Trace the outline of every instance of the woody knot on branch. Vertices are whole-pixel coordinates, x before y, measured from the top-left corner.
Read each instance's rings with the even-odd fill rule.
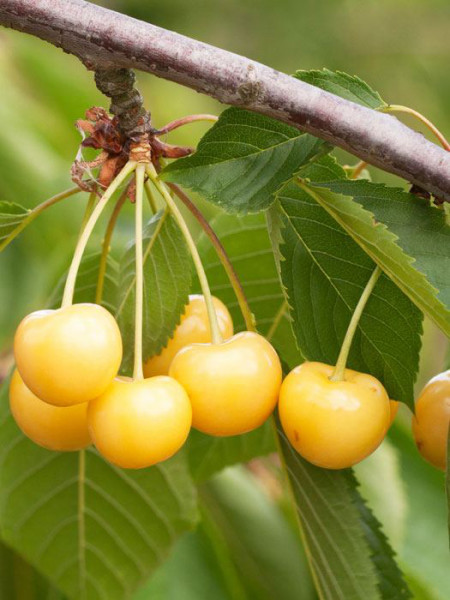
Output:
[[[81,144],[82,148],[93,148],[101,151],[99,155],[90,161],[83,160],[80,151],[72,166],[72,179],[81,189],[90,190],[95,186],[106,189],[128,160],[145,160],[152,160],[157,167],[160,157],[176,158],[188,155],[194,150],[189,147],[171,145],[158,138],[168,132],[166,126],[159,130],[152,127],[150,112],[144,108],[142,95],[135,87],[136,76],[132,70],[123,68],[112,69],[99,69],[95,71],[95,82],[99,90],[111,100],[110,109],[111,117],[103,107],[92,107],[86,111],[85,119],[79,119],[76,124],[84,139]],[[99,168],[98,178],[94,179],[90,176],[87,181],[84,177],[92,168]]]

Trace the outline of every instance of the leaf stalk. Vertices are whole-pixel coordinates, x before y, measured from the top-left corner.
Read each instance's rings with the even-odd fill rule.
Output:
[[[80,188],[77,185],[76,187],[70,188],[53,196],[32,209],[30,210],[28,214],[23,220],[0,244],[0,252],[6,248],[26,227],[44,211],[51,206],[62,200],[81,192]]]

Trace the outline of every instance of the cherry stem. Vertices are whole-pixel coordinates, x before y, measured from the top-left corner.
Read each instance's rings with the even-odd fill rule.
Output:
[[[334,371],[330,378],[331,381],[341,381],[345,379],[345,370],[348,357],[351,346],[359,321],[369,298],[382,272],[379,266],[376,266],[363,291],[354,311],[344,338]]]
[[[104,285],[107,267],[107,261],[111,246],[111,241],[118,218],[122,208],[126,201],[129,189],[131,184],[130,183],[122,193],[117,201],[109,220],[107,226],[102,244],[102,251],[100,259],[95,301],[96,304],[101,304],[104,289]]]
[[[414,117],[420,121],[434,134],[441,144],[445,150],[450,151],[450,145],[443,134],[439,130],[432,122],[423,115],[417,111],[406,106],[401,105],[389,104],[391,105],[384,106],[377,109],[380,112],[388,113],[393,112],[403,113],[408,114]]]
[[[135,270],[136,274],[135,281],[135,330],[134,353],[134,361],[133,380],[140,380],[144,379],[143,368],[143,351],[142,346],[143,324],[143,301],[144,289],[143,266],[143,202],[144,184],[146,165],[145,163],[138,163],[136,170],[136,191],[135,214]]]
[[[46,200],[29,211],[28,214],[21,222],[0,244],[0,252],[6,248],[19,234],[23,230],[40,214],[48,208],[62,200],[74,195],[82,191],[79,187],[73,187],[58,194]]]
[[[152,213],[155,214],[158,212],[158,209],[156,201],[154,196],[153,191],[149,185],[145,185],[145,189],[147,197]]]
[[[87,203],[85,211],[83,216],[82,223],[80,228],[79,237],[80,238],[89,219],[91,215],[97,200],[97,196],[96,189],[95,189],[90,192]]]
[[[187,225],[182,215],[168,189],[160,180],[153,164],[149,164],[146,171],[149,177],[165,201],[178,224],[191,254],[201,287],[205,301],[211,330],[212,343],[217,344],[221,343],[223,340],[218,323],[217,316],[214,306],[211,293],[206,275],[201,259],[194,241]]]
[[[67,278],[64,291],[62,303],[62,308],[72,304],[76,280],[82,257],[91,234],[94,228],[96,223],[110,198],[122,183],[136,168],[136,162],[130,160],[123,168],[110,185],[98,202],[89,218],[77,244]]]
[[[248,331],[256,331],[256,326],[254,316],[249,305],[243,288],[239,278],[224,247],[213,229],[199,209],[195,205],[189,197],[178,185],[174,184],[168,183],[168,187],[172,189],[177,196],[189,210],[197,220],[213,246],[222,265],[228,277],[235,294]]]
[[[159,136],[174,130],[180,127],[191,123],[200,121],[215,122],[218,120],[218,116],[207,114],[197,114],[193,115],[189,115],[173,121],[169,123],[159,130],[158,129],[157,135]]]

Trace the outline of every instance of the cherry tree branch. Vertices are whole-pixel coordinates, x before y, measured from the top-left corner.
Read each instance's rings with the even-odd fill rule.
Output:
[[[34,35],[78,57],[91,70],[118,68],[138,69],[175,82],[211,96],[224,103],[239,106],[283,121],[339,146],[371,164],[398,175],[442,199],[450,201],[450,154],[440,148],[403,124],[395,117],[371,110],[338,97],[254,61],[81,0],[0,0],[0,24]]]

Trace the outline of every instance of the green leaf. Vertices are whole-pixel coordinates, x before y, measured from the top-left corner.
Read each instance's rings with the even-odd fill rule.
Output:
[[[1,244],[15,229],[21,225],[26,218],[30,215],[31,211],[17,204],[8,202],[0,202],[0,252],[1,250]]]
[[[179,321],[187,302],[191,284],[191,259],[180,230],[173,218],[167,211],[161,211],[152,218],[144,229],[143,242],[144,282],[143,347],[143,356],[144,360],[153,355],[158,354],[165,345]],[[135,246],[133,241],[127,248],[120,263],[119,294],[116,315],[122,334],[124,345],[123,369],[129,369],[133,360],[135,307]]]
[[[327,182],[333,180],[347,179],[347,174],[343,167],[340,166],[335,157],[330,155],[323,157],[309,165],[305,165],[299,172],[299,175],[303,180],[308,181],[320,182],[322,181]]]
[[[34,600],[66,600],[67,597],[61,593],[54,587],[28,563],[18,554],[0,542],[0,598],[7,600],[23,600],[27,599]]]
[[[222,438],[208,436],[195,430],[191,431],[187,445],[189,463],[192,475],[196,482],[202,482],[207,480],[218,471],[226,467],[237,463],[246,462],[258,456],[263,456],[275,451],[275,443],[272,425],[269,420],[261,427],[247,434]]]
[[[4,544],[0,542],[0,598],[13,598],[16,596],[17,584],[14,574],[14,561],[17,555]]]
[[[74,296],[74,303],[91,303],[95,302],[99,272],[101,252],[99,251],[83,256],[78,273]],[[119,268],[117,262],[108,254],[102,299],[102,305],[114,314],[116,310],[118,279]],[[47,305],[52,308],[57,308],[61,305],[67,274],[67,270],[57,283]]]
[[[412,597],[393,557],[393,553],[380,529],[380,525],[365,504],[357,489],[357,482],[351,470],[333,471],[319,468],[302,459],[292,448],[279,425],[278,432],[281,452],[285,462],[311,564],[321,598],[325,600],[340,598],[347,600],[398,600]]]
[[[334,72],[325,68],[321,70],[300,70],[295,73],[295,77],[305,82],[351,101],[370,108],[376,109],[386,105],[378,93],[357,76],[352,76],[340,71]]]
[[[273,200],[273,194],[303,165],[313,160],[330,149],[329,145],[318,139],[273,119],[237,108],[230,108],[223,112],[219,120],[202,139],[195,154],[174,162],[163,171],[162,178],[168,181],[179,183],[199,193],[228,212],[244,213],[261,211],[269,207]]]
[[[450,280],[448,276],[450,269],[450,228],[446,222],[445,212],[431,206],[428,201],[398,189],[365,181],[348,181],[310,183],[310,193],[353,238],[362,248],[412,300],[426,314],[439,326],[446,335],[450,337]]]
[[[166,557],[173,543],[181,533],[191,528],[195,521],[195,493],[183,454],[149,469],[133,471],[125,471],[108,464],[91,448],[86,451],[86,469],[84,478],[79,476],[79,453],[54,453],[40,448],[24,437],[15,424],[8,410],[7,388],[4,384],[0,394],[0,530],[4,540],[15,549],[72,599],[77,600],[83,596],[80,590],[86,588],[86,600],[122,600],[130,595]],[[84,519],[85,537],[80,534],[80,524]],[[85,494],[84,503],[78,495],[82,486]]]
[[[388,600],[395,600],[413,598],[404,577],[395,560],[395,554],[391,547],[387,538],[383,532],[381,525],[363,499],[355,487],[354,493],[355,497],[355,502],[358,508],[363,525],[367,541],[372,553],[372,559],[375,564],[379,590],[383,599]]]
[[[308,359],[335,365],[351,316],[376,265],[331,216],[310,196],[293,181],[287,185],[277,194],[282,217],[281,272],[291,311],[294,332],[303,355]],[[382,381],[391,397],[413,406],[413,385],[418,368],[421,339],[421,313],[392,281],[383,274],[378,281],[361,317],[352,345],[347,364],[352,369],[370,373]],[[315,173],[304,172],[307,176],[317,174],[319,166],[313,169]]]
[[[293,312],[293,325],[301,350],[307,358],[332,363],[336,360],[351,314],[375,265],[327,213],[292,181],[284,187],[278,195],[284,228],[277,231],[279,217],[272,218],[272,234],[277,244],[282,236],[280,269]],[[352,471],[331,471],[317,468],[302,459],[289,444],[283,432],[279,430],[280,443],[305,537],[321,596],[326,599],[345,598],[365,599],[378,598],[397,600],[412,597],[379,524],[363,501]],[[397,397],[411,400],[413,375],[417,367],[421,325],[420,313],[387,277],[382,277],[367,305],[360,325],[359,338],[355,339],[349,365],[373,373],[380,371],[390,391],[397,390]],[[408,354],[400,356],[409,365],[406,370],[394,360],[389,349],[392,345],[392,331],[397,332],[399,315],[390,309],[386,312],[386,298],[397,305],[413,309],[412,322],[403,318],[400,327],[409,342],[400,348]],[[346,176],[331,158],[327,157],[301,172],[303,178],[329,179]],[[362,363],[370,363],[371,368],[360,368]]]

